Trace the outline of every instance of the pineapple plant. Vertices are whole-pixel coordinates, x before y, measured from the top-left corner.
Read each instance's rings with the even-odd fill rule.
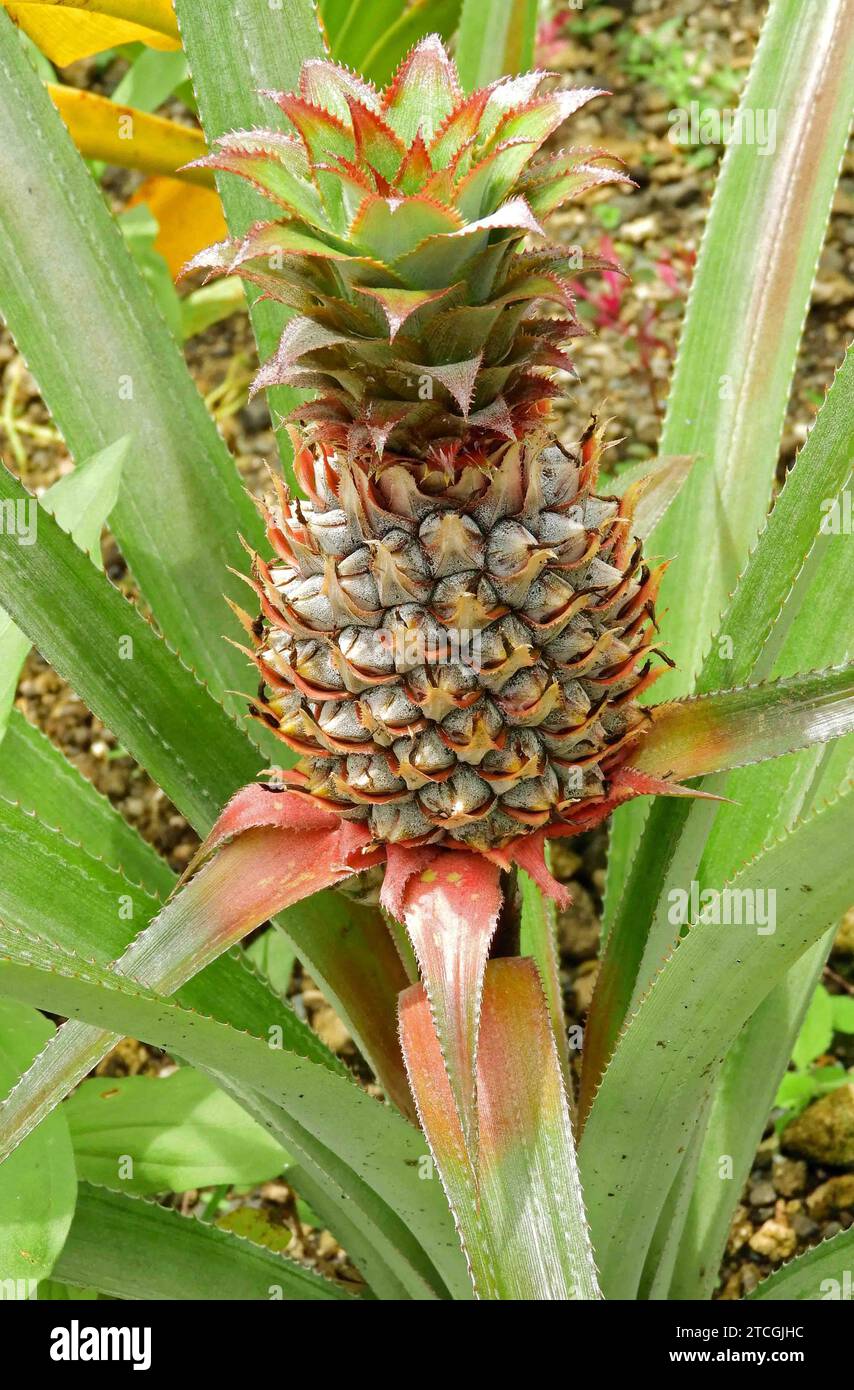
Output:
[[[621,499],[596,493],[601,444],[595,421],[572,451],[562,448],[548,429],[556,370],[573,371],[566,347],[583,332],[567,277],[608,263],[550,242],[538,219],[588,189],[626,179],[598,150],[578,149],[542,156],[542,145],[600,91],[544,91],[545,74],[535,72],[465,95],[441,40],[433,34],[417,44],[383,92],[329,61],[306,62],[296,92],[269,94],[295,127],[295,135],[254,129],[229,133],[199,165],[245,177],[278,206],[279,216],[196,257],[190,268],[244,277],[293,311],[274,358],[261,369],[254,386],[291,385],[317,393],[294,411],[295,473],[305,498],[283,490],[265,513],[272,558],[254,556],[252,580],[261,614],[240,613],[262,682],[251,711],[300,757],[290,784],[324,808],[367,823],[375,841],[411,847],[439,843],[489,852],[535,829],[568,833],[588,804],[609,798],[614,773],[647,722],[637,699],[664,667],[655,642],[655,596],[662,569],[647,566],[631,523],[636,488]]]

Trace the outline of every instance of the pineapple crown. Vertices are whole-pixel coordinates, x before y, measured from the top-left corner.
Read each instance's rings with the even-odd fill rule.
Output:
[[[295,133],[254,129],[229,133],[196,165],[243,175],[286,214],[204,251],[187,266],[216,275],[236,273],[294,311],[275,355],[259,372],[253,389],[284,384],[318,393],[293,413],[313,442],[375,468],[387,454],[419,463],[485,461],[499,442],[519,438],[548,414],[553,369],[573,370],[564,345],[582,332],[568,278],[590,270],[618,269],[613,263],[546,240],[539,218],[593,186],[629,181],[604,150],[579,148],[535,159],[542,146],[566,119],[601,92],[595,88],[542,91],[549,73],[533,72],[499,81],[467,96],[440,39],[433,34],[416,45],[382,93],[349,70],[325,60],[304,63],[297,92],[267,93],[286,115]],[[538,239],[532,250],[522,248],[528,236]]]

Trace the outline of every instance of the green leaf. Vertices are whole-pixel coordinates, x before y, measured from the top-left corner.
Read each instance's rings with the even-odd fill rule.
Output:
[[[102,529],[116,502],[121,474],[131,440],[125,436],[52,485],[43,495],[41,505],[52,514],[80,548],[101,568],[100,537]],[[0,743],[5,736],[22,666],[30,650],[30,642],[4,611],[0,608]],[[28,531],[22,528],[16,537],[19,544],[30,544]]]
[[[850,469],[851,451],[854,438],[854,350],[849,350],[806,441],[765,524],[718,629],[718,638],[709,651],[696,689],[707,692],[748,681],[756,673],[769,673],[773,656],[800,613],[816,614],[814,594],[800,594],[801,602],[794,601],[796,584],[815,576],[840,545],[826,524],[829,506],[840,506]],[[610,930],[628,866],[640,842],[646,811],[632,803],[616,812],[611,824],[611,846],[606,893],[605,934]],[[775,673],[783,676],[848,658],[848,643],[815,647]],[[689,813],[686,807],[657,808],[656,815],[672,820]],[[839,581],[828,573],[817,593],[832,593]],[[762,798],[750,797],[749,806],[762,805]],[[758,777],[776,776],[771,769]]]
[[[609,838],[606,877],[603,906],[600,954],[604,956],[611,930],[619,909],[626,883],[645,823],[654,803],[653,798],[639,797],[616,809],[608,824]]]
[[[242,587],[226,570],[243,564],[238,533],[260,545],[263,529],[215,426],[206,411],[174,341],[142,281],[103,200],[42,85],[30,67],[8,16],[0,14],[0,189],[5,215],[0,237],[0,309],[74,458],[84,459],[127,433],[134,444],[111,525],[143,594],[168,639],[219,694],[241,687],[244,671],[242,656],[221,640],[223,631],[238,633],[222,603],[223,590],[237,600]]]
[[[419,130],[428,145],[456,106],[459,95],[457,73],[444,47],[435,34],[429,34],[418,41],[407,55],[397,71],[383,98],[383,116],[406,147],[410,146]]]
[[[180,302],[181,316],[181,336],[185,341],[246,308],[246,302],[243,282],[235,275],[198,288]]]
[[[775,1100],[775,1105],[790,1110],[794,1113],[805,1107],[816,1096],[816,1088],[812,1075],[806,1072],[787,1072],[783,1077],[778,1088]]]
[[[333,867],[344,860],[334,833],[294,829],[288,836],[267,826],[250,830],[224,846],[153,919],[109,967],[114,977],[124,976],[168,996],[175,992],[271,915],[325,884],[347,876],[350,869]],[[121,1040],[108,1032],[67,1023],[2,1107],[3,1135],[0,1152],[8,1152]],[[133,906],[132,886],[119,881],[115,915],[128,918]],[[289,1034],[299,1043],[300,1028],[267,1028],[272,1046]]]
[[[195,1301],[338,1300],[350,1298],[345,1290],[293,1261],[208,1224],[145,1200],[82,1184],[76,1215],[56,1269],[57,1278],[73,1286],[91,1287],[112,1298],[138,1300]]]
[[[673,933],[687,908],[691,928],[661,970],[621,1036],[593,1104],[581,1144],[582,1177],[605,1296],[634,1298],[658,1217],[705,1099],[710,1095],[724,1059],[747,1020],[790,967],[824,935],[846,907],[850,893],[849,875],[837,849],[854,831],[854,795],[848,793],[772,845],[704,903],[698,920],[691,905],[675,901]],[[735,918],[732,924],[715,922],[716,915]],[[737,925],[740,902],[746,924]]]
[[[848,1033],[854,1033],[854,998],[843,995],[832,996],[831,1004],[832,1008],[832,1026],[834,1031]]]
[[[31,648],[31,643],[8,615],[0,607],[0,743],[5,738],[22,669]]]
[[[571,1079],[559,965],[557,934],[556,909],[553,899],[547,899],[533,881],[523,870],[519,872],[519,881],[522,897],[522,914],[520,940],[520,951],[523,956],[530,956],[535,960],[546,999],[554,1038],[563,1071],[568,1092],[571,1097]]]
[[[51,1279],[40,1281],[38,1286],[37,1297],[38,1301],[57,1301],[62,1302],[97,1301],[99,1297],[98,1292],[92,1289],[76,1288]]]
[[[401,997],[401,1029],[407,1065],[422,1124],[455,1215],[479,1297],[486,1299],[539,1300],[596,1299],[599,1294],[576,1165],[573,1135],[562,1072],[536,968],[532,960],[504,959],[489,963],[484,983],[477,1069],[478,1143],[476,1155],[465,1141],[424,987],[416,984]]]
[[[456,231],[462,225],[459,214],[426,198],[421,199],[414,197],[400,201],[367,195],[351,228],[355,246],[366,254],[382,261],[399,258],[413,251],[430,236]]]
[[[848,350],[807,438],[763,526],[720,623],[697,683],[698,692],[739,683],[756,673],[769,674],[784,641],[799,618],[801,605],[791,600],[798,595],[798,586],[808,585],[836,550],[840,538],[831,524],[833,509],[843,507],[846,488],[850,481],[854,438],[854,349]],[[815,665],[828,665],[828,658],[813,658]],[[790,667],[780,674],[789,674],[802,667]]]
[[[73,1216],[77,1194],[77,1176],[66,1122],[62,1114],[54,1114],[0,1168],[0,1290],[12,1287],[7,1281],[15,1281],[15,1296],[24,1298],[34,1296],[36,1282],[49,1275],[65,1240]],[[0,1090],[6,1091],[19,1077],[54,1032],[53,1026],[32,1007],[0,998]]]
[[[118,222],[129,250],[174,338],[180,342],[182,329],[182,314],[181,303],[166,259],[154,248],[159,231],[158,221],[146,204],[140,203],[118,215]]]
[[[709,1120],[694,1175],[691,1202],[682,1231],[675,1232],[679,1248],[669,1292],[671,1298],[708,1298],[716,1286],[721,1257],[732,1222],[732,1215],[750,1171],[771,1107],[776,1104],[775,1088],[788,1063],[791,1050],[810,997],[821,974],[832,936],[832,931],[802,956],[781,982],[768,993],[726,1055],[709,1113]],[[732,1161],[732,1178],[721,1182],[720,1156],[725,1152]],[[816,1093],[811,1077],[803,1077],[808,1093],[797,1100],[797,1109],[808,1103]]]
[[[132,63],[111,94],[111,100],[153,114],[181,85],[187,78],[187,62],[185,54],[180,50],[168,52],[145,48]]]
[[[4,534],[0,539],[0,600],[41,653],[112,731],[198,829],[206,832],[229,795],[256,775],[262,760],[244,734],[144,620],[97,571],[43,508],[37,509],[38,545],[23,546]],[[5,470],[0,470],[0,500],[28,506],[33,500]]]
[[[692,1198],[695,1171],[705,1132],[709,1103],[708,1098],[703,1101],[689,1142],[686,1146],[661,1210],[652,1236],[638,1287],[637,1298],[640,1302],[664,1299],[680,1252],[680,1239]]]
[[[419,1264],[420,1256],[411,1261],[406,1237],[399,1227],[398,1218],[333,1150],[322,1145],[284,1113],[280,1105],[213,1074],[258,1120],[280,1136],[300,1158],[300,1163],[289,1169],[287,1179],[298,1193],[305,1193],[316,1210],[323,1213],[323,1225],[336,1234],[376,1298],[393,1301],[447,1297],[445,1286]],[[471,1298],[471,1288],[460,1253],[455,1271],[454,1298]],[[408,1160],[421,1177],[427,1154]],[[451,1240],[447,1248],[458,1253],[458,1245]]]
[[[294,135],[282,135],[277,132],[237,131],[221,138],[214,153],[196,161],[194,167],[242,175],[275,204],[280,218],[282,208],[291,218],[329,229],[323,202],[311,178],[307,157],[300,141]]]
[[[838,612],[854,601],[854,582],[843,539],[822,528],[828,502],[838,498],[850,473],[851,441],[854,436],[854,354],[850,353],[773,508],[720,625],[720,641],[711,648],[696,687],[707,693],[725,684],[740,683],[768,670],[770,653],[781,650],[774,676],[792,676],[834,660],[841,663],[849,659],[849,630],[838,622]],[[783,827],[806,809],[784,789],[790,760],[785,764],[746,769],[702,788],[732,798],[733,807],[660,799],[647,810],[630,806],[613,817],[605,922],[606,951],[587,1036],[587,1095],[603,1058],[632,1000],[640,998],[672,937],[666,919],[667,891],[709,871],[712,884],[732,875],[781,823]],[[810,580],[807,593],[795,586],[800,574]],[[784,643],[770,641],[772,627]],[[789,818],[779,808],[790,804]]]
[[[817,1094],[821,1095],[837,1089],[848,1082],[852,1073],[840,1065],[833,1064],[811,1068],[811,1077]]]
[[[446,1296],[445,1283],[454,1297],[465,1297],[469,1287],[448,1210],[438,1184],[423,1183],[418,1176],[425,1145],[417,1131],[387,1106],[380,1105],[349,1080],[291,1052],[270,1047],[267,1037],[240,1032],[157,996],[114,973],[57,951],[50,942],[32,937],[26,939],[27,960],[20,955],[21,940],[0,925],[0,993],[41,1005],[66,1017],[83,1020],[94,1032],[121,1031],[170,1050],[213,1077],[268,1126],[297,1161],[308,1166],[334,1200],[344,1202],[349,1218],[395,1270],[410,1298]]]
[[[765,999],[726,1058],[697,1175],[694,1197],[671,1296],[686,1298],[707,1297],[711,1293],[739,1191],[747,1179],[764,1124],[834,937],[832,927],[820,943],[803,957]],[[851,781],[854,740],[849,736],[829,748],[812,750],[731,774],[719,788],[737,804],[720,807],[709,835],[702,841],[703,855],[696,875],[702,884],[728,877],[769,838]],[[820,533],[783,612],[784,639],[779,649],[770,643],[774,676],[784,676],[830,660],[841,661],[851,657],[851,626],[838,619],[854,607],[854,578],[846,536]],[[812,479],[819,487],[826,462],[835,459],[834,467],[843,468],[850,457],[850,441],[854,411],[850,395],[854,365],[851,355],[840,372],[777,505],[785,501],[788,489],[798,483],[798,469],[809,461],[811,469],[801,472],[801,489]],[[728,1152],[733,1160],[733,1182],[722,1184],[718,1175],[718,1154]],[[837,499],[841,472],[827,487],[824,500]],[[819,434],[829,444],[824,454],[811,447]],[[835,437],[824,432],[833,419],[844,426]],[[841,398],[838,389],[842,382],[848,386]]]
[[[296,959],[296,953],[285,934],[272,925],[246,948],[246,954],[253,964],[267,979],[274,992],[286,998]]]
[[[409,982],[392,936],[379,909],[354,900],[342,892],[330,891],[317,894],[278,915],[277,921],[323,994],[347,1026],[362,1055],[367,1059],[389,1099],[407,1116],[412,1116],[412,1103],[404,1071],[397,1032],[396,1011],[398,994]]]
[[[365,65],[366,55],[401,18],[407,8],[405,0],[350,0],[341,21],[328,36],[330,41],[333,57],[340,63],[365,76],[370,77]]]
[[[791,1055],[796,1068],[802,1069],[828,1050],[833,1036],[833,1006],[827,990],[821,984],[814,994]]]
[[[628,759],[628,766],[675,782],[754,764],[854,732],[854,664],[672,702],[654,707],[651,726]]]
[[[106,798],[89,783],[36,726],[30,724],[18,710],[12,710],[9,726],[0,756],[0,797],[32,813],[39,821],[61,831],[65,837],[77,841],[112,868],[121,870],[132,882],[140,884],[150,895],[163,899],[172,891],[176,879],[168,865],[151,846],[138,835]]]
[[[746,1296],[755,1301],[776,1300],[796,1301],[819,1300],[850,1300],[854,1262],[854,1227],[823,1241],[811,1249],[797,1256],[761,1282]]]
[[[533,66],[537,11],[537,0],[464,0],[460,22],[456,55],[461,80],[467,92],[483,87],[503,76],[527,71]]]
[[[359,1224],[351,1219],[346,1203],[333,1200],[324,1186],[303,1166],[295,1165],[286,1171],[285,1180],[300,1196],[298,1211],[301,1219],[319,1229],[328,1229],[336,1238],[351,1260],[364,1275],[374,1296],[386,1300],[396,1296],[406,1300],[410,1297],[404,1285],[399,1285],[395,1296],[395,1276],[386,1268],[380,1281],[376,1274],[380,1261],[376,1252],[365,1238]],[[429,1156],[425,1155],[424,1162],[429,1162]],[[306,1202],[312,1207],[306,1211]]]
[[[658,692],[668,696],[689,690],[717,620],[761,526],[768,507],[793,369],[848,132],[854,72],[854,19],[834,7],[792,4],[789,0],[772,0],[738,112],[774,120],[774,140],[731,143],[725,154],[701,248],[670,392],[660,448],[663,453],[699,456],[683,491],[653,534],[649,547],[656,553],[674,558],[661,587],[662,641],[679,669],[662,680]],[[696,519],[704,518],[704,564],[696,563]]]
[[[356,0],[319,0],[318,9],[328,43],[333,47],[336,39],[342,27],[346,21],[351,8]]]
[[[158,898],[127,879],[112,865],[104,863],[21,809],[0,801],[0,920],[25,933],[34,921],[62,948],[105,966],[117,959],[162,906]],[[189,1008],[197,1009],[241,1029],[281,1038],[283,1045],[345,1075],[347,1070],[302,1020],[269,989],[242,952],[214,962],[179,991],[177,998]],[[167,894],[174,885],[174,875],[163,865],[169,877]]]
[[[41,497],[40,504],[72,538],[76,545],[90,557],[99,569],[103,569],[100,547],[101,533],[118,500],[122,478],[131,451],[132,437],[125,435],[82,463],[51,486]]]
[[[632,534],[645,541],[677,496],[689,474],[694,461],[691,456],[676,456],[671,458],[664,457],[651,461],[644,461],[625,469],[616,478],[606,477],[601,478],[601,491],[621,497],[631,489],[637,489],[639,494],[634,510],[632,525]]]
[[[119,1078],[96,1078],[85,1081],[61,1108],[69,1128],[79,1179],[139,1196],[222,1185],[255,1185],[278,1175],[289,1160],[282,1148],[224,1092],[191,1068],[182,1068],[167,1077],[134,1076]]]
[[[8,808],[10,836],[0,835],[0,916],[25,931],[33,913],[67,950],[107,963],[127,944],[128,936],[157,909],[143,894],[85,854]],[[181,990],[177,997],[190,1008],[206,1012],[266,1040],[263,1046],[282,1047],[310,1057],[344,1076],[346,1069],[295,1014],[272,995],[254,972],[235,956],[216,961]],[[230,1071],[216,1079],[263,1123],[278,1131],[279,1118],[274,1107],[259,1107],[258,1098],[244,1086],[236,1088]],[[83,1072],[104,1049],[102,1030],[91,1029],[83,1042],[93,1050],[83,1061]],[[385,1265],[370,1240],[362,1239],[370,1251],[370,1274],[378,1280]],[[341,911],[345,929],[343,958],[346,966],[352,953],[346,944],[359,934]],[[67,1058],[74,1076],[80,1072],[78,1031],[76,1047]],[[411,1296],[399,1282],[384,1284],[390,1296]],[[336,926],[332,922],[327,930],[330,946],[334,945]],[[326,925],[322,914],[318,915],[322,936]],[[6,1105],[5,1123],[13,1118]],[[59,1096],[68,1087],[60,1083]],[[348,1201],[346,1194],[333,1200]]]
[[[323,883],[333,882],[349,873],[344,864],[346,846],[337,846],[338,829],[300,828],[305,806],[301,802],[297,822],[289,834],[266,826],[249,830],[223,847],[111,966],[107,977],[113,985],[121,975],[144,981],[168,995],[268,916]],[[87,1074],[119,1039],[107,1030],[69,1022],[3,1104],[1,1148],[12,1149],[53,1105]],[[365,991],[371,966],[361,955],[367,942],[351,925],[351,939],[339,936],[335,925],[324,933],[328,945],[343,944],[335,965],[342,988],[374,1005],[375,1018],[365,1011],[365,1027],[374,1039],[388,1032],[376,1003],[390,980],[381,953],[372,964],[379,988]],[[257,1025],[272,1047],[286,1045],[310,1055],[319,1049],[323,1063],[330,1054],[282,1003],[273,1006],[281,1017],[273,1024],[270,1009]],[[134,890],[119,878],[112,894],[118,917],[133,918]],[[25,959],[31,959],[34,943],[19,932],[28,925],[25,916],[16,939]],[[221,1078],[217,1072],[210,1073],[233,1094],[233,1074],[230,1067]],[[32,891],[10,901],[12,912],[22,898],[25,912],[32,911]],[[240,1089],[236,1098],[256,1114],[252,1094]],[[47,921],[58,908],[48,894]],[[284,814],[285,806],[282,798],[267,798]],[[23,860],[24,873],[30,868],[31,854]],[[354,980],[350,981],[348,967],[355,962]],[[390,1067],[382,1067],[378,1074],[385,1079]],[[86,914],[84,931],[94,925]],[[300,1030],[313,1040],[308,1047]],[[388,951],[395,952],[386,932]]]
[[[57,79],[57,74],[53,65],[44,55],[27,33],[19,28],[19,38],[31,64],[43,81],[56,83]]]
[[[626,769],[678,782],[779,756],[854,731],[854,666],[844,666],[827,671],[656,706],[650,728],[626,764]],[[670,904],[686,883],[696,882],[697,864],[718,806],[707,801],[682,813],[658,802],[650,812],[608,943],[588,1021],[581,1109],[585,1112],[623,1021],[642,996],[654,969],[675,938]],[[717,781],[705,789],[712,793],[720,790]]]
[[[403,7],[398,0],[398,17],[379,36],[356,65],[365,76],[380,85],[390,82],[399,65],[416,42],[429,33],[437,32],[447,42],[457,28],[462,0],[415,0]],[[362,12],[373,12],[377,7],[374,0],[357,0]],[[347,62],[347,58],[342,59],[337,43],[333,43],[333,54],[338,59]]]

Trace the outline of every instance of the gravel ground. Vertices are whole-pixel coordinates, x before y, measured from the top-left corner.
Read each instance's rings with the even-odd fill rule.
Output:
[[[655,455],[672,362],[690,278],[713,186],[720,151],[686,152],[667,140],[670,107],[694,98],[712,101],[724,88],[736,92],[750,60],[765,5],[750,0],[714,5],[692,0],[627,0],[612,9],[622,23],[590,33],[587,12],[568,11],[569,30],[547,38],[541,62],[570,76],[574,85],[606,85],[614,95],[575,123],[574,142],[604,146],[623,157],[638,189],[594,198],[553,218],[553,231],[563,239],[614,250],[632,278],[620,301],[600,311],[599,332],[579,343],[574,357],[580,376],[558,406],[564,435],[574,439],[592,411],[611,417],[612,465]],[[782,1150],[771,1118],[735,1220],[722,1272],[721,1298],[740,1297],[781,1260],[854,1221],[854,1174]],[[21,677],[17,703],[179,872],[186,866],[197,841],[181,815],[48,665],[33,653]],[[854,325],[854,165],[844,169],[813,295],[784,431],[780,460],[781,476],[801,444]],[[267,466],[278,453],[265,401],[247,402],[247,388],[257,362],[248,320],[240,315],[189,342],[186,358],[250,489],[261,491]],[[570,1022],[582,1021],[595,981],[606,842],[601,832],[559,848],[557,874],[572,885],[574,904],[559,920],[563,983]],[[4,461],[39,493],[72,467],[33,381],[8,336],[0,333],[0,447]],[[253,1220],[253,1238],[269,1239],[339,1278],[359,1279],[329,1234],[316,1229],[285,1183],[269,1183],[252,1194],[233,1193],[222,1199],[217,1220],[236,1229]],[[332,1047],[356,1061],[353,1043],[312,982],[296,968],[290,993]],[[98,1070],[107,1076],[161,1070],[169,1060],[137,1043],[126,1040]],[[838,942],[826,983],[831,992],[854,992],[854,931],[849,923]],[[655,58],[654,33],[669,20],[693,67],[689,76]],[[79,85],[109,90],[121,74],[120,64],[98,74],[92,64],[79,64],[63,76]],[[105,532],[102,552],[112,581],[133,595],[133,584],[114,539]],[[106,181],[117,207],[135,187],[135,177],[115,172]],[[187,1193],[175,1200],[184,1211],[203,1210],[210,1194]],[[838,1035],[834,1057],[852,1063]],[[582,305],[592,324],[595,305]]]

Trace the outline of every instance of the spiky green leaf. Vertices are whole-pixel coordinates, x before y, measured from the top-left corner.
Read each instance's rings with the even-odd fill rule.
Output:
[[[73,1216],[77,1194],[77,1179],[66,1119],[56,1113],[33,1135],[10,1160],[0,1166],[0,1283],[4,1298],[30,1298],[35,1282],[49,1275],[66,1237]],[[55,1032],[52,1024],[28,1005],[0,998],[0,1089],[6,1091]]]
[[[381,1106],[350,1081],[288,1051],[271,1048],[267,1037],[236,1031],[147,991],[115,974],[63,953],[44,940],[28,938],[24,960],[19,936],[0,927],[0,992],[83,1021],[92,1031],[129,1029],[134,1036],[168,1048],[214,1078],[261,1120],[299,1162],[308,1165],[334,1201],[344,1201],[349,1218],[356,1223],[377,1259],[383,1259],[409,1297],[465,1296],[468,1286],[447,1208],[438,1185],[422,1182],[418,1175],[425,1148],[417,1132],[388,1107]]]
[[[581,1168],[596,1254],[606,1296],[634,1298],[658,1218],[706,1100],[710,1097],[726,1054],[752,1013],[792,965],[820,939],[849,903],[850,877],[837,849],[854,831],[854,795],[849,793],[820,811],[764,851],[728,884],[716,884],[695,910],[688,891],[670,904],[674,945],[685,920],[689,930],[662,968],[620,1039],[595,1098],[580,1146]]]
[[[748,1294],[748,1298],[755,1301],[782,1300],[788,1301],[827,1300],[841,1301],[851,1297],[852,1267],[854,1263],[854,1230],[849,1228],[825,1240],[791,1260],[762,1281]]]
[[[727,147],[701,249],[677,360],[660,447],[663,453],[699,455],[686,486],[651,539],[656,553],[675,557],[662,585],[663,638],[678,669],[658,689],[666,696],[685,693],[697,672],[717,620],[763,522],[768,507],[785,410],[804,319],[848,133],[851,91],[854,86],[854,9],[849,5],[796,5],[787,0],[772,0],[738,111],[742,131],[754,134]],[[693,540],[698,516],[706,520],[704,564],[696,564]]]
[[[38,544],[21,547],[13,535],[0,535],[0,601],[43,654],[199,829],[208,829],[226,798],[260,769],[261,757],[239,728],[132,607],[97,571],[46,511],[37,508]],[[0,501],[35,507],[27,493],[5,470],[0,470]]]
[[[349,1299],[347,1290],[284,1256],[193,1217],[184,1216],[155,1203],[83,1183],[81,1189],[77,1212],[56,1270],[57,1277],[73,1288],[94,1288],[111,1299],[182,1301],[188,1300],[323,1301]]]
[[[170,641],[220,695],[241,685],[242,658],[220,638],[232,623],[222,605],[223,589],[237,599],[239,586],[226,569],[242,563],[238,532],[260,543],[260,521],[243,490],[227,450],[201,400],[172,337],[132,261],[107,208],[27,58],[7,15],[0,14],[0,187],[4,213],[0,244],[0,307],[73,457],[83,460],[126,434],[134,443],[113,519],[114,530],[141,590]],[[85,369],[86,390],[79,387]]]
[[[533,63],[538,6],[535,0],[464,0],[457,44],[457,58],[462,82],[468,91],[485,86],[504,75],[525,72]]]

